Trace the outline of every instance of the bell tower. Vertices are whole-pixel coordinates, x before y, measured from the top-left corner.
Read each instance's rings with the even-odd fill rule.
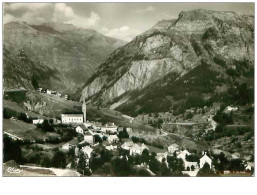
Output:
[[[85,100],[84,98],[82,106],[82,110],[83,114],[84,122],[86,122],[86,105]]]

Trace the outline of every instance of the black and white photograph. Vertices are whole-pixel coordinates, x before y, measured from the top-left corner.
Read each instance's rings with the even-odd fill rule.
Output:
[[[255,35],[255,2],[2,2],[2,9],[2,152],[2,177],[90,177],[157,177],[238,177],[255,177],[254,107]]]

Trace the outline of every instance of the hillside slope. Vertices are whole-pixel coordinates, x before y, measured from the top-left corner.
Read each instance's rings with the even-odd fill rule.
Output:
[[[113,38],[107,37],[91,29],[84,29],[78,28],[72,25],[59,23],[47,23],[40,25],[30,25],[24,22],[11,22],[4,25],[4,37],[3,41],[5,49],[4,58],[4,87],[8,89],[13,88],[18,88],[23,87],[28,89],[32,88],[31,83],[32,76],[38,79],[39,86],[58,91],[62,93],[72,94],[83,85],[86,80],[92,75],[97,67],[106,59],[109,54],[119,47],[124,44],[124,42]],[[11,73],[15,71],[15,75]],[[6,54],[8,51],[8,57]]]
[[[143,112],[147,113],[172,110],[178,103],[190,97],[194,102],[200,97],[200,104],[209,98],[216,92],[218,87],[233,85],[235,81],[234,71],[239,82],[246,82],[253,86],[253,71],[254,49],[254,18],[251,16],[242,15],[232,12],[223,12],[204,10],[192,10],[194,11],[181,12],[177,20],[171,20],[161,21],[148,31],[138,36],[124,46],[118,49],[98,68],[96,72],[87,82],[82,92],[81,101],[84,99],[90,100],[97,105],[106,106],[122,111],[128,114],[135,115]]]

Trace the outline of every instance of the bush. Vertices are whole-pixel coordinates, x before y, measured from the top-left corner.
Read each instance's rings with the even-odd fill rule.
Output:
[[[21,143],[17,141],[13,141],[12,139],[5,135],[4,134],[3,153],[3,161],[5,162],[11,160],[13,160],[20,164],[22,164],[26,161],[25,160],[22,156],[21,146],[20,148]]]
[[[43,120],[45,121],[41,124],[38,124],[37,127],[42,129],[44,131],[49,132],[53,132],[54,130],[53,125],[49,125],[51,124],[47,121],[49,120]]]
[[[223,60],[221,56],[215,56],[213,59],[215,63],[221,65],[222,67],[226,67],[226,61],[224,59]]]
[[[6,119],[10,119],[12,116],[11,112],[7,109],[5,107],[3,110],[3,118]]]
[[[137,172],[137,176],[141,176],[142,177],[147,176],[151,176],[149,172],[145,169],[139,169]]]
[[[57,151],[57,153],[56,151],[52,160],[52,166],[58,168],[65,168],[66,166],[66,157],[65,153],[61,151]]]
[[[122,138],[129,138],[129,135],[125,127],[124,126],[123,130],[118,133],[118,137],[121,139]]]

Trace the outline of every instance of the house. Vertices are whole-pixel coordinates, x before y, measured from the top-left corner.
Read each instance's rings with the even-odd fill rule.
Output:
[[[94,137],[92,131],[88,131],[84,133],[84,142],[86,142],[90,144],[93,144],[95,140],[94,141]]]
[[[184,150],[177,155],[177,158],[181,158],[184,162],[186,159],[186,155],[190,155],[190,154],[186,149]]]
[[[46,88],[46,93],[49,94],[51,94],[51,90],[47,89]]]
[[[108,142],[110,143],[114,143],[119,141],[119,139],[117,135],[110,135],[108,138]]]
[[[44,119],[35,119],[32,121],[33,123],[34,124],[36,125],[37,124],[42,124],[44,121]]]
[[[64,95],[64,99],[68,100],[69,98],[69,96],[68,95]]]
[[[177,158],[179,158],[183,160],[184,164],[185,171],[186,170],[193,171],[192,168],[194,169],[194,170],[199,168],[198,163],[199,162],[190,162],[186,160],[186,156],[191,154],[186,150],[184,150],[178,154]]]
[[[172,154],[176,151],[178,151],[180,149],[178,145],[175,143],[171,145],[168,147],[168,152]]]
[[[61,119],[62,123],[66,124],[75,123],[83,123],[83,114],[61,114]]]
[[[130,148],[135,144],[131,141],[127,142],[125,142],[125,143],[121,145],[121,148],[125,150],[130,150]]]
[[[84,134],[85,131],[87,131],[87,129],[84,125],[80,125],[75,128],[75,129],[77,133]]]
[[[117,132],[118,127],[113,123],[106,123],[105,125],[101,127],[101,131],[105,133],[112,134],[118,133]]]
[[[196,162],[190,162],[185,160],[184,163],[185,170],[186,170],[190,169],[188,170],[193,171],[192,168],[195,170],[199,168],[198,163]]]
[[[149,150],[144,144],[143,142],[141,145],[141,147],[139,144],[135,144],[131,147],[129,151],[130,151],[130,155],[134,155],[138,154],[141,155],[144,149],[145,151],[145,149]]]
[[[117,146],[109,145],[111,146],[106,146],[105,148],[106,150],[113,151],[117,150]]]
[[[208,117],[208,122],[210,122],[211,128],[213,130],[215,130],[217,126],[217,122],[212,119],[212,115],[209,119]]]
[[[83,152],[87,157],[88,158],[92,157],[91,156],[91,154],[93,150],[90,146],[84,146],[83,148],[82,146],[81,152]]]
[[[238,109],[238,107],[234,107],[228,106],[224,109],[224,113],[228,114],[232,111],[237,111]]]
[[[208,163],[211,169],[212,165],[212,159],[211,158],[207,156],[206,152],[204,152],[204,154],[200,159],[200,168],[202,168],[206,162],[207,163]]]
[[[157,153],[156,158],[159,162],[162,162],[163,158],[165,158],[167,160],[168,153],[166,152],[164,153]]]
[[[132,132],[132,128],[128,127],[127,126],[126,130],[129,134],[130,133]]]
[[[62,149],[65,150],[69,150],[71,146],[69,143],[65,143],[67,144],[62,145]]]
[[[254,163],[248,162],[246,165],[245,170],[247,171],[251,171],[254,166]]]
[[[103,123],[97,122],[96,121],[94,125],[97,130],[101,130],[102,124]]]
[[[43,88],[38,88],[37,91],[41,93],[42,93]]]

